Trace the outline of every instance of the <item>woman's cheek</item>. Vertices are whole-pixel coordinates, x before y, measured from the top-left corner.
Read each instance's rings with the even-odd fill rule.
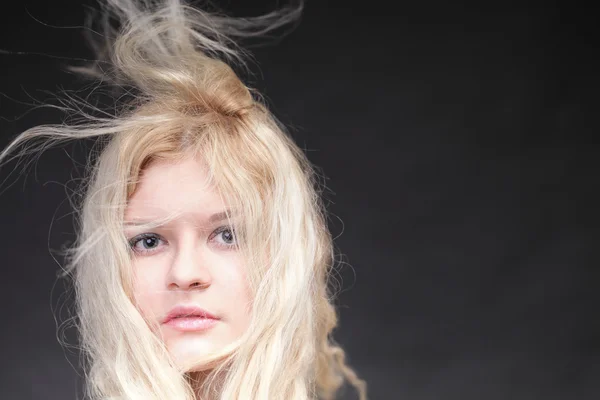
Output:
[[[134,293],[137,304],[141,311],[148,317],[151,311],[152,301],[152,293],[159,293],[159,291],[152,288],[153,281],[155,284],[157,279],[154,279],[147,274],[143,275],[137,273],[134,279]]]

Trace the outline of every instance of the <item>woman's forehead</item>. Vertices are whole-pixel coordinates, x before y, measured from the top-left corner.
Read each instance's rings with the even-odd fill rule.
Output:
[[[225,206],[219,193],[211,181],[206,169],[201,163],[194,159],[187,159],[179,162],[165,161],[157,161],[148,166],[141,175],[138,186],[128,202],[126,209],[126,218],[136,218],[136,214],[141,217],[146,218],[162,216],[165,212],[196,213],[204,211],[204,214],[211,214],[222,210]]]

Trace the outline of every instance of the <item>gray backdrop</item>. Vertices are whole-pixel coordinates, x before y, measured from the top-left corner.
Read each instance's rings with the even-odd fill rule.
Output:
[[[259,66],[251,83],[264,92],[275,114],[292,129],[293,136],[327,177],[331,229],[344,262],[339,273],[343,288],[337,301],[341,323],[334,337],[348,350],[349,361],[368,382],[371,399],[503,399],[596,399],[600,397],[600,325],[598,321],[598,227],[594,212],[598,202],[598,36],[594,12],[572,4],[547,4],[545,8],[478,8],[430,2],[359,2],[310,0],[303,21],[295,32],[270,46],[254,50]],[[79,180],[87,146],[80,142],[46,152],[24,176],[10,175],[14,162],[0,170],[0,202],[2,338],[1,342],[0,399],[74,399],[78,392],[77,353],[59,346],[55,316],[65,316],[64,283],[55,281],[61,257],[55,252],[73,239],[70,209],[66,196]],[[90,57],[80,30],[51,27],[82,25],[84,7],[76,1],[45,2],[26,0],[2,8],[0,50],[0,143],[3,147],[14,134],[38,123],[60,123],[62,115],[54,110],[30,110],[31,97],[44,101],[59,87],[78,89],[82,83],[64,69],[69,57]],[[256,15],[274,8],[276,1],[231,1],[217,3],[238,15]],[[5,50],[30,54],[6,54]],[[354,398],[350,389],[344,398]]]

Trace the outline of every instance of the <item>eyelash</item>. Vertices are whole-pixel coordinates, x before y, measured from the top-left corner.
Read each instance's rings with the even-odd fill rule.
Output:
[[[152,253],[156,251],[155,249],[144,249],[140,250],[135,248],[136,244],[142,240],[150,238],[155,238],[164,241],[160,235],[152,233],[144,233],[139,235],[138,235],[128,241],[130,247],[134,253],[145,254]],[[218,246],[228,249],[232,249],[236,246],[235,241],[237,239],[235,233],[235,229],[230,226],[221,226],[212,233],[210,237],[211,239],[216,236],[224,232],[229,231],[232,233],[234,239],[234,244],[218,244]]]

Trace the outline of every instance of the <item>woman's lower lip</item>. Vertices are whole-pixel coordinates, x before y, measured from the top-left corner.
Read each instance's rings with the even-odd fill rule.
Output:
[[[217,319],[206,318],[200,317],[184,317],[180,318],[174,318],[165,323],[177,330],[184,331],[199,331],[208,329],[214,326],[218,321]]]

